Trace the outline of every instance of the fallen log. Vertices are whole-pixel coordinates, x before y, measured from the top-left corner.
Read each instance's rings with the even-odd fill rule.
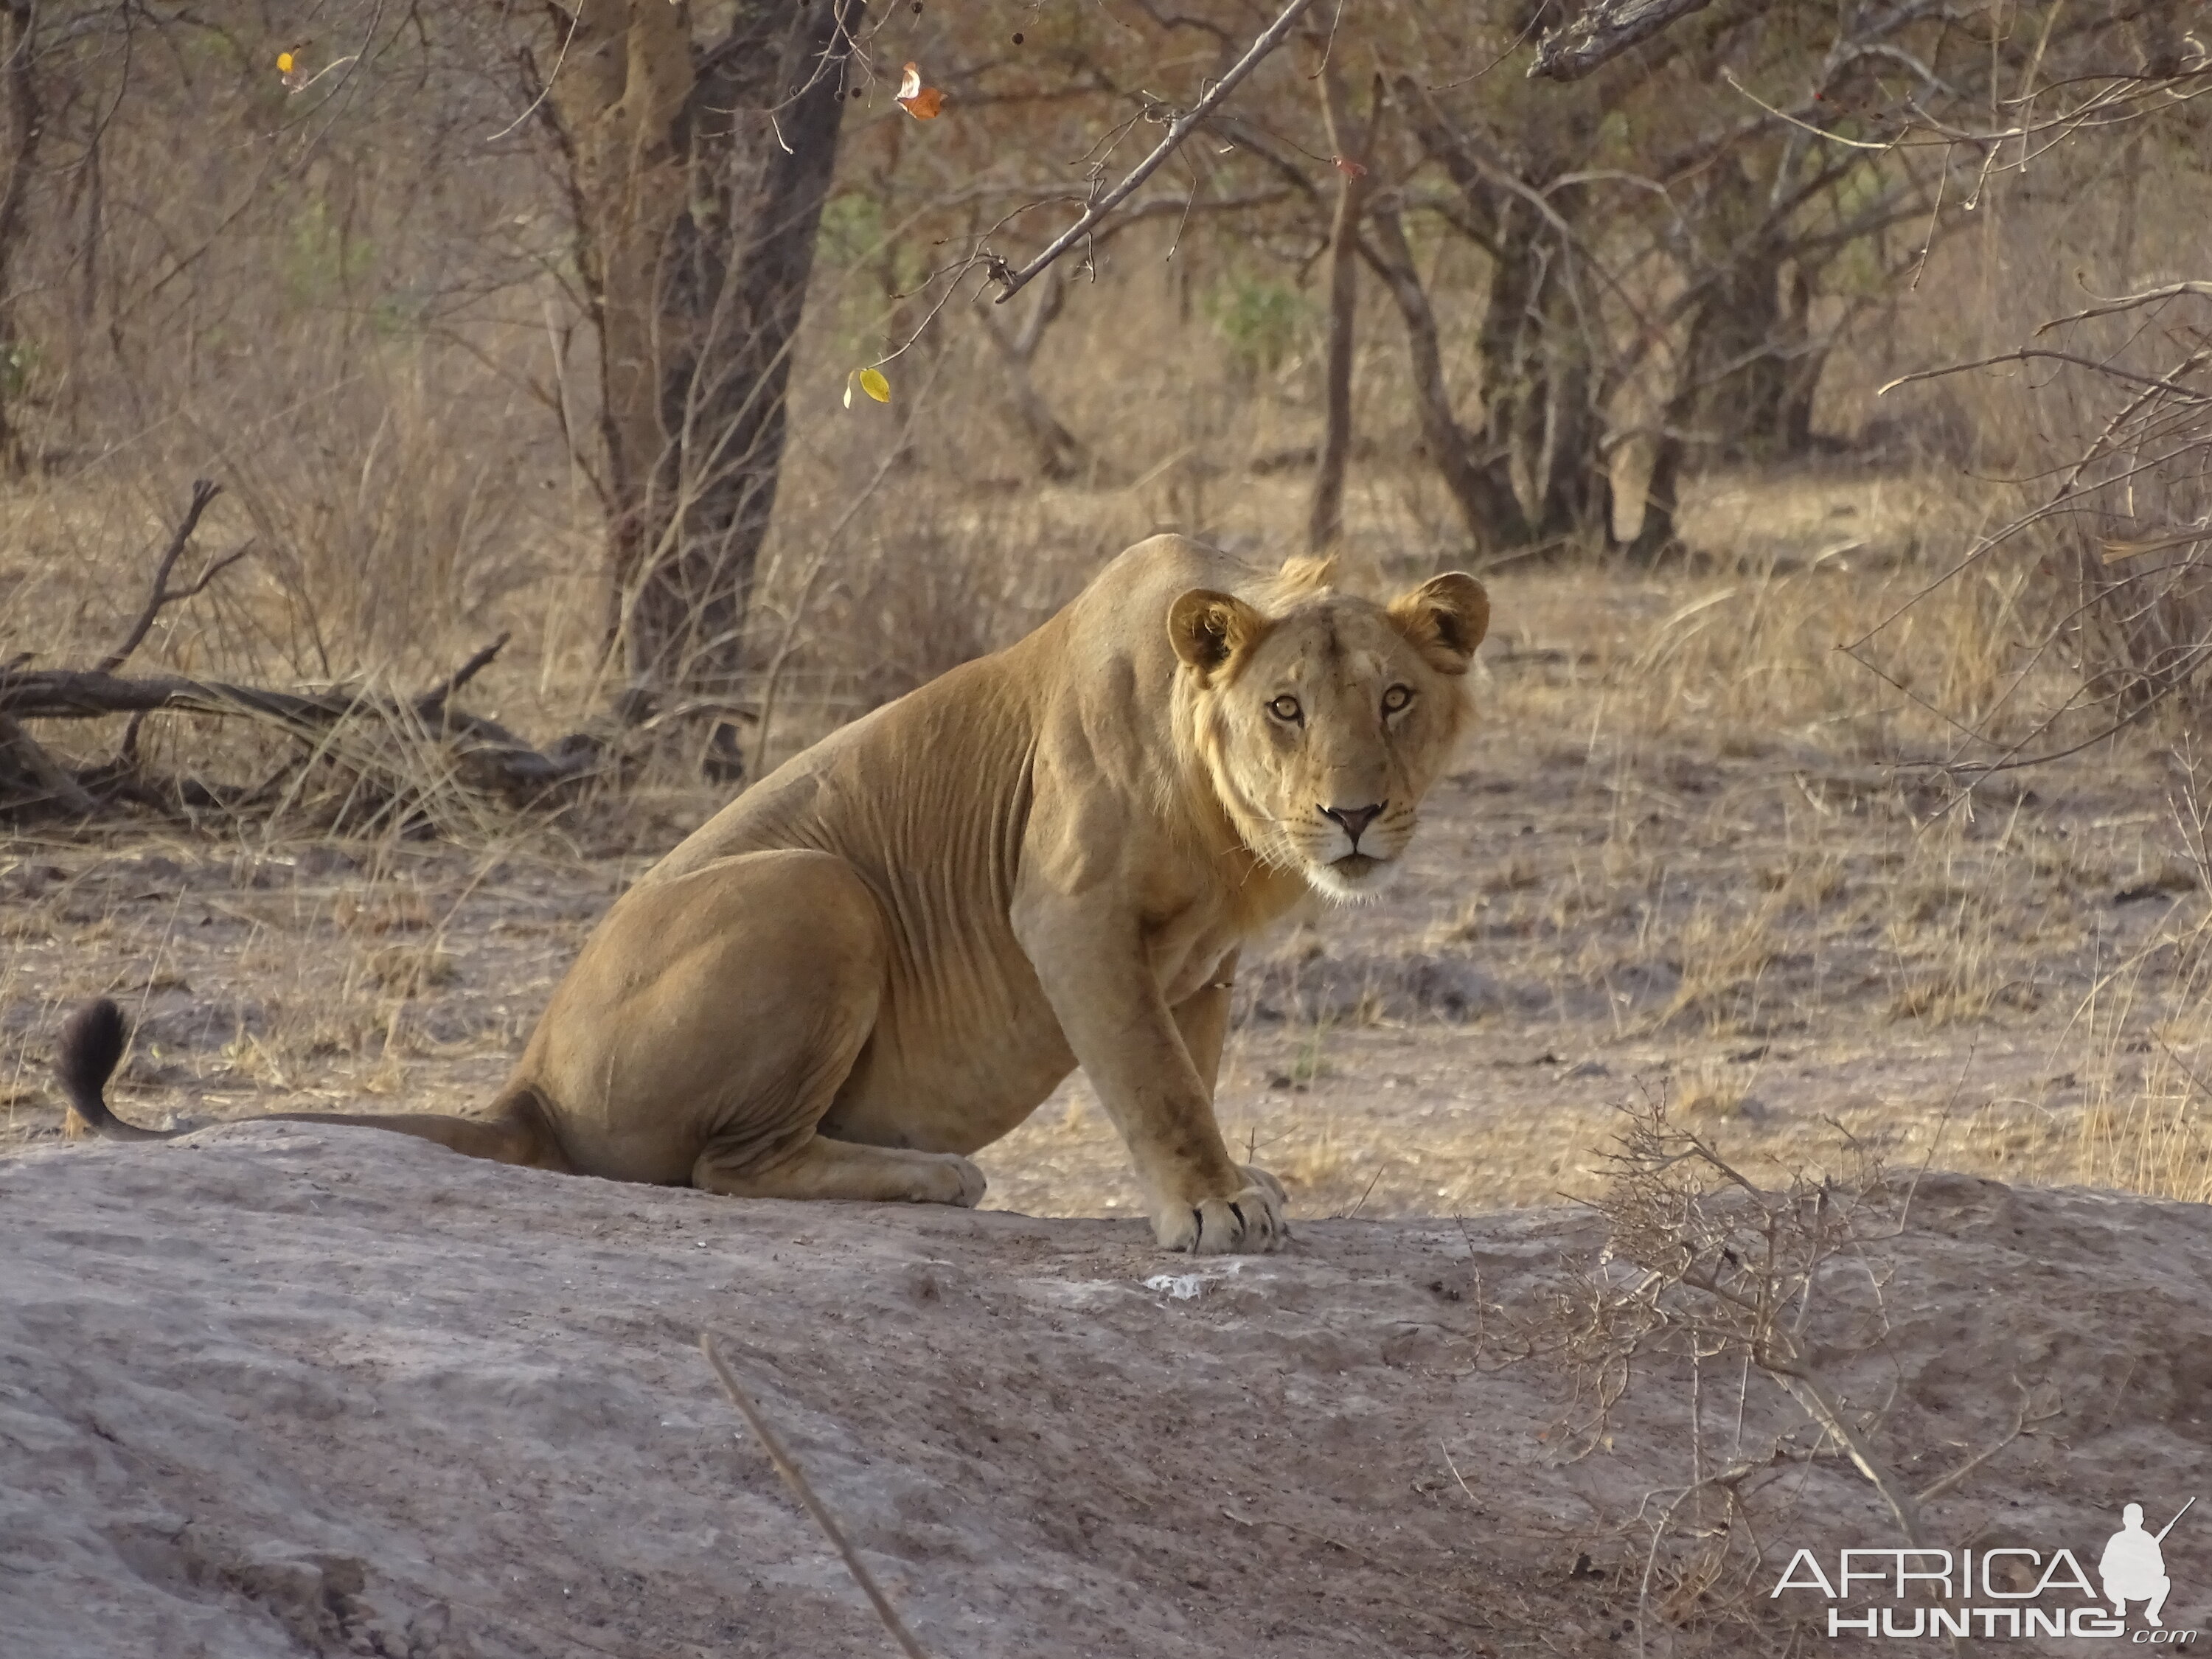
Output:
[[[506,647],[507,634],[483,647],[432,689],[412,697],[359,684],[281,690],[168,673],[127,676],[118,672],[151,633],[165,609],[192,599],[252,550],[252,541],[204,563],[195,578],[173,585],[172,578],[221,486],[205,479],[194,481],[189,501],[156,562],[146,599],[117,646],[90,668],[33,667],[33,653],[0,659],[0,811],[89,817],[118,799],[174,810],[178,805],[251,807],[289,794],[276,787],[312,763],[325,763],[368,784],[369,797],[411,815],[440,790],[455,786],[519,806],[538,805],[616,763],[610,747],[622,739],[575,732],[542,752],[498,721],[455,708],[453,700]],[[138,756],[139,725],[155,712],[244,719],[278,729],[299,743],[302,753],[264,783],[226,792],[192,778],[149,779]],[[95,719],[118,714],[133,717],[117,755],[101,763],[73,772],[34,738],[26,722]],[[687,704],[657,713],[644,706],[620,723],[640,732],[704,712],[743,719],[750,710],[706,704]]]
[[[502,635],[431,691],[408,699],[356,686],[283,690],[173,675],[125,678],[98,670],[0,668],[0,765],[19,775],[14,793],[21,795],[26,780],[59,809],[82,816],[96,805],[84,781],[75,779],[22,731],[21,721],[80,719],[167,711],[250,719],[278,727],[328,755],[328,738],[346,727],[416,747],[429,742],[446,752],[458,782],[525,805],[597,770],[602,747],[580,733],[543,753],[497,721],[454,708],[453,694],[495,658],[509,636]],[[343,761],[359,769],[366,757],[349,751]]]

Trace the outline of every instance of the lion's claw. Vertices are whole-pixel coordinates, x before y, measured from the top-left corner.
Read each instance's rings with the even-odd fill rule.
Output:
[[[1156,1238],[1163,1248],[1197,1255],[1263,1253],[1276,1249],[1289,1237],[1283,1188],[1271,1174],[1250,1166],[1238,1170],[1247,1184],[1233,1193],[1175,1205],[1155,1217]]]

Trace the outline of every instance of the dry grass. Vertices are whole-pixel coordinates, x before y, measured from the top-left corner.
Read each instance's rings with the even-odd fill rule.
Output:
[[[1247,957],[1248,1003],[1224,1072],[1221,1115],[1232,1141],[1287,1175],[1304,1213],[1431,1212],[1589,1193],[1616,1103],[1646,1082],[1770,1173],[1826,1158],[1846,1130],[1891,1159],[2204,1196],[2203,1091],[2212,1064],[2202,847],[2169,807],[2177,732],[2152,723],[2050,770],[1958,788],[1961,724],[2006,740],[2033,728],[2069,695],[2066,662],[2033,648],[2045,613],[2027,561],[1997,559],[1940,583],[1951,558],[2013,504],[2008,485],[1961,477],[1943,433],[2017,447],[2010,416],[1965,386],[1917,424],[1929,453],[1701,479],[1680,517],[1691,556],[1655,572],[1574,560],[1490,570],[1498,629],[1476,672],[1486,721],[1461,776],[1440,789],[1405,893],[1379,912],[1313,915]],[[498,631],[516,635],[467,701],[544,742],[605,708],[597,505],[559,428],[589,428],[586,353],[549,331],[535,264],[435,328],[364,326],[342,301],[258,295],[259,266],[225,252],[236,315],[282,314],[246,373],[142,375],[145,436],[0,495],[0,654],[82,663],[116,640],[194,471],[224,479],[199,546],[256,550],[146,642],[142,666],[422,689]],[[70,1000],[118,992],[142,1019],[125,1104],[147,1114],[231,1113],[377,1094],[437,1107],[485,1098],[595,915],[643,862],[705,819],[720,797],[666,767],[556,821],[522,821],[456,786],[428,743],[377,757],[411,790],[349,805],[342,765],[292,782],[277,739],[163,715],[147,721],[142,749],[161,769],[282,786],[256,810],[62,837],[24,830],[0,848],[0,1096],[14,1133],[52,1130],[45,1045]],[[1212,301],[1233,274],[1136,234],[1054,328],[1040,384],[1097,463],[1085,482],[1034,484],[976,318],[949,310],[939,337],[902,361],[890,406],[838,407],[845,368],[879,327],[863,268],[825,266],[793,380],[792,449],[752,616],[759,762],[771,764],[855,714],[1032,627],[1131,539],[1173,526],[1261,556],[1296,546],[1306,479],[1268,461],[1314,439],[1310,329],[1255,363]],[[1386,301],[1372,294],[1345,558],[1360,580],[1401,584],[1466,558],[1454,513],[1420,462]],[[1983,282],[1954,242],[1869,351],[1836,357],[1826,425],[1863,428],[1879,380],[1952,350],[2009,346],[2041,319],[2042,292]],[[1000,1200],[1031,1208],[1127,1212],[1135,1196],[1109,1125],[1079,1082],[988,1158]],[[113,753],[119,720],[41,730],[76,759]]]
[[[1731,545],[1675,574],[1632,578],[1576,567],[1493,576],[1500,627],[1480,690],[1488,719],[1459,779],[1440,789],[1404,896],[1377,912],[1313,914],[1247,958],[1252,997],[1224,1062],[1221,1116],[1234,1144],[1285,1176],[1303,1214],[1459,1211],[1595,1191],[1617,1103],[1650,1085],[1747,1164],[1779,1176],[1836,1155],[1846,1134],[1880,1146],[1893,1165],[1928,1160],[2016,1179],[2080,1181],[2197,1198],[2209,1191],[2203,1078],[2212,1073],[2205,895],[2159,733],[1972,796],[1892,763],[1941,734],[1927,711],[1833,652],[1836,636],[1893,605],[1923,566],[1796,562],[1803,532],[1850,499],[1877,538],[1898,537],[1928,496],[1906,482],[1844,472],[1777,480],[1770,523],[1748,480],[1717,481],[1697,521],[1728,523]],[[148,1121],[381,1097],[434,1108],[484,1099],[593,916],[641,860],[712,810],[709,792],[657,786],[628,798],[624,834],[592,841],[486,818],[467,848],[264,824],[222,846],[174,834],[11,842],[0,912],[0,1086],[14,1133],[50,1133],[58,1118],[43,1076],[45,1043],[68,1001],[98,990],[122,994],[144,1023],[122,1098]],[[1079,1082],[988,1157],[997,1200],[1036,1210],[1133,1213],[1137,1197],[1109,1122]],[[986,501],[969,520],[995,559],[1022,525],[1044,546],[1070,495]],[[1097,549],[998,580],[989,627],[1013,630]],[[1988,587],[1946,626],[2004,672],[2006,599]],[[891,568],[901,543],[862,544],[860,570]],[[1243,511],[1287,510],[1295,493],[1255,489]],[[835,716],[797,701],[790,732]],[[1269,986],[1296,995],[1287,1019],[1268,1014]]]

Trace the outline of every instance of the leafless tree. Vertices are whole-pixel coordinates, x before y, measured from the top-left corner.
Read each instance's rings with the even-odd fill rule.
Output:
[[[836,151],[852,48],[853,0],[800,6],[744,0],[712,35],[696,35],[690,9],[646,0],[583,0],[562,18],[546,87],[567,165],[586,297],[598,331],[613,636],[627,665],[624,714],[640,720],[684,699],[711,714],[737,699],[746,601],[773,508],[784,442],[786,387]],[[714,752],[725,771],[738,769],[733,728],[714,725]]]

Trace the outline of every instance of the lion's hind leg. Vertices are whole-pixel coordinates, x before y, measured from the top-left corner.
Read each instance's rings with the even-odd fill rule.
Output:
[[[542,1029],[550,1093],[567,1105],[562,1127],[578,1164],[591,1172],[649,1181],[689,1181],[701,1189],[730,1196],[975,1203],[983,1189],[981,1175],[965,1159],[825,1139],[816,1132],[875,1030],[890,969],[886,922],[870,888],[845,861],[823,852],[782,849],[735,855],[675,878],[643,884],[624,897],[572,970]]]
[[[765,1160],[757,1141],[710,1146],[699,1158],[693,1173],[693,1183],[701,1189],[735,1197],[945,1203],[972,1207],[983,1195],[986,1181],[975,1165],[964,1157],[860,1145],[809,1133],[801,1142]]]

